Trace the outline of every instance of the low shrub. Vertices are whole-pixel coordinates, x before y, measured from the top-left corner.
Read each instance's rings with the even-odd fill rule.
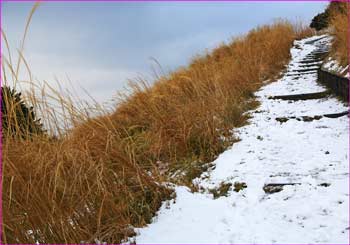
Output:
[[[28,138],[33,135],[44,134],[43,126],[40,121],[42,119],[37,119],[34,110],[33,106],[28,106],[26,102],[22,98],[21,93],[17,92],[6,85],[1,88],[1,103],[2,125],[2,138],[5,139],[9,137],[13,137]]]

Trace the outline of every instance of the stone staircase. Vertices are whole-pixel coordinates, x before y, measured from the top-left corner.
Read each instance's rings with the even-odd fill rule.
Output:
[[[329,53],[330,45],[329,41],[326,36],[304,43],[306,44],[313,45],[317,48],[306,55],[303,59],[299,61],[296,68],[292,68],[287,70],[285,76],[290,77],[295,80],[305,75],[317,75],[320,69],[322,62]],[[286,100],[291,102],[295,101],[304,100],[310,100],[326,98],[332,96],[332,90],[325,88],[325,90],[320,92],[314,92],[294,94],[280,95],[269,96],[268,99],[277,100]],[[283,123],[291,119],[295,119],[299,121],[309,121],[318,120],[323,117],[332,118],[337,118],[342,116],[349,115],[349,111],[343,111],[341,112],[329,113],[320,115],[300,116],[278,117],[275,119],[281,123]]]

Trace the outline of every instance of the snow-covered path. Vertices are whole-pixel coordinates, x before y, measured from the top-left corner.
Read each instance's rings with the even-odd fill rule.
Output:
[[[291,51],[292,59],[284,76],[276,82],[266,85],[256,93],[261,103],[260,107],[251,112],[252,116],[249,124],[235,131],[241,140],[219,156],[215,162],[215,166],[199,178],[194,180],[203,190],[199,193],[193,193],[186,187],[176,187],[176,199],[164,203],[154,220],[149,226],[137,230],[136,243],[152,243],[349,243],[349,125],[349,116],[334,118],[323,117],[317,120],[302,120],[302,116],[312,116],[347,111],[347,106],[332,97],[316,99],[293,101],[268,99],[268,96],[320,92],[326,89],[316,83],[317,76],[315,71],[302,72],[311,54],[319,51],[329,43],[329,37],[321,36],[297,41]],[[217,188],[224,183],[233,184],[227,194],[216,198],[211,194],[210,189]],[[279,192],[267,193],[263,190],[264,184],[284,183]],[[235,193],[234,182],[245,182],[248,187]],[[289,117],[288,121],[282,123],[275,119],[279,117]]]

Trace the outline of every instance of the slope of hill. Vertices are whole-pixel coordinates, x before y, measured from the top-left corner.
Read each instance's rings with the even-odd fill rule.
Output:
[[[329,47],[331,38],[325,35],[296,41],[291,51],[292,59],[285,74],[277,81],[261,88],[256,94],[261,105],[257,108],[249,112],[252,117],[247,125],[235,130],[241,140],[219,156],[209,170],[193,181],[200,191],[193,193],[188,187],[176,186],[176,199],[165,202],[150,226],[138,230],[136,242],[141,244],[152,243],[194,243],[201,244],[262,243],[267,244],[280,243],[323,244],[328,243],[337,244],[349,242],[349,153],[348,149],[349,129],[348,107],[326,92],[326,89],[317,83],[317,69],[320,65],[317,55]]]
[[[78,110],[72,103],[70,98],[66,98],[58,91],[54,91],[47,83],[43,89],[37,83],[32,85],[39,94],[31,94],[31,103],[43,117],[44,126],[50,130],[45,135],[33,135],[29,138],[24,138],[20,135],[8,135],[3,138],[3,238],[5,243],[71,243],[104,241],[110,243],[117,243],[133,235],[133,227],[141,227],[149,223],[163,201],[171,196],[171,188],[158,184],[170,181],[196,188],[192,183],[192,179],[199,176],[217,156],[237,139],[230,129],[243,125],[248,121],[244,112],[255,107],[256,103],[253,94],[265,81],[274,79],[284,68],[290,57],[289,51],[294,39],[309,34],[309,30],[297,28],[283,20],[272,25],[258,27],[245,36],[236,38],[229,44],[224,44],[209,53],[194,59],[189,66],[161,78],[152,86],[148,86],[141,82],[132,85],[133,93],[123,99],[114,113],[94,118],[89,117],[89,109]],[[7,57],[7,71],[11,72],[2,77],[4,84],[16,84],[16,69]],[[10,117],[16,118],[16,105],[10,103],[8,113]],[[59,125],[74,125],[61,131]],[[61,107],[57,110],[51,103],[53,100]],[[17,63],[25,64],[29,68],[24,59]],[[62,132],[56,136],[51,132]],[[57,115],[60,110],[64,115]],[[65,121],[57,121],[62,117]],[[35,6],[29,19],[35,10]]]

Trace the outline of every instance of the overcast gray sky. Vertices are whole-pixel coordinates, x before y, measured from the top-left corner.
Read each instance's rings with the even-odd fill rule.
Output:
[[[231,37],[243,34],[256,26],[270,23],[277,18],[286,18],[292,21],[300,20],[308,23],[314,15],[323,11],[326,2],[84,2],[44,2],[34,14],[30,28],[24,54],[35,77],[40,80],[52,80],[56,76],[65,87],[68,77],[75,86],[82,86],[95,98],[100,102],[108,101],[117,91],[122,89],[127,80],[140,76],[151,76],[151,65],[156,66],[151,57],[158,61],[166,72],[189,63],[192,57],[216,46],[222,42],[228,42]],[[7,35],[13,49],[18,48],[23,32],[27,16],[34,3],[16,2],[2,2],[2,27]]]

